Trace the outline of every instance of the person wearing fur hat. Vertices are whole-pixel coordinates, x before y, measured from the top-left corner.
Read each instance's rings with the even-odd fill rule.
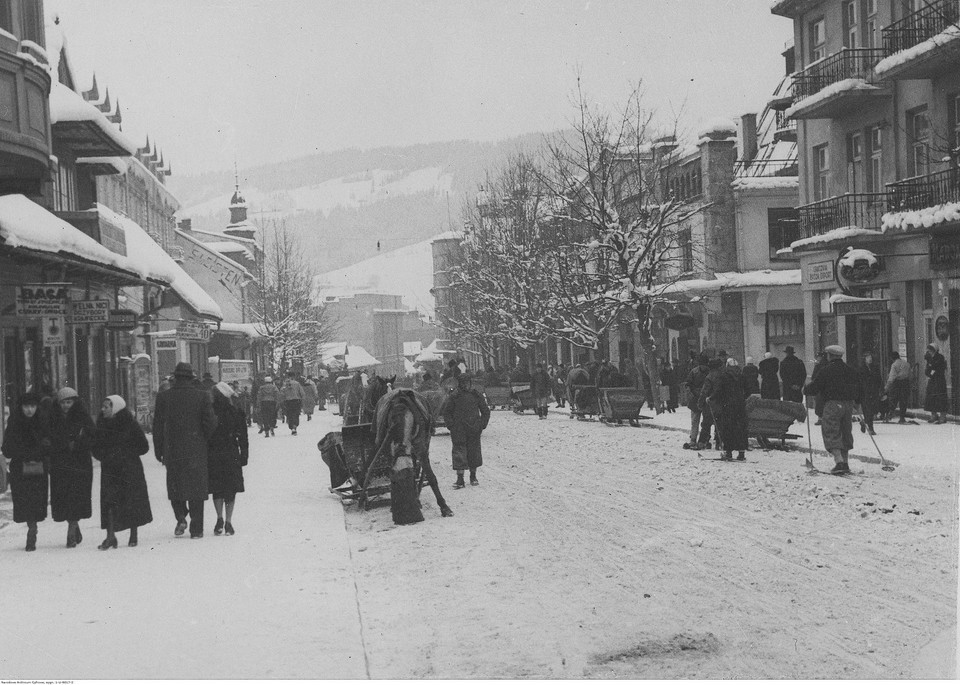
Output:
[[[821,395],[824,403],[821,430],[825,448],[835,458],[835,465],[831,472],[835,474],[849,474],[848,453],[854,447],[852,428],[854,411],[858,412],[862,399],[862,387],[858,373],[843,361],[844,349],[838,345],[830,345],[825,350],[828,361],[804,390],[805,395]]]
[[[211,436],[208,446],[208,490],[212,496],[217,516],[217,520],[214,528],[214,535],[233,535],[235,531],[232,524],[232,516],[235,504],[236,494],[245,490],[242,469],[248,463],[248,447],[247,426],[241,411],[233,405],[231,400],[234,394],[232,388],[224,382],[219,382],[212,389],[213,409],[217,419],[217,427]]]
[[[925,375],[928,379],[924,403],[924,409],[930,412],[931,416],[928,422],[940,424],[946,423],[945,414],[949,406],[945,376],[946,370],[946,361],[936,345],[932,343],[927,346],[925,354]]]
[[[100,496],[101,528],[106,530],[106,537],[97,549],[107,550],[116,548],[118,544],[116,533],[125,530],[129,530],[128,547],[138,546],[138,528],[153,521],[141,456],[149,451],[149,445],[142,429],[136,419],[126,406],[125,400],[120,395],[110,395],[103,401],[97,422],[92,445],[94,457],[101,461],[101,483]]]
[[[37,523],[46,519],[48,503],[48,479],[51,442],[39,414],[40,397],[37,393],[29,392],[23,395],[11,415],[5,430],[1,450],[8,463],[8,468],[13,504],[13,520],[17,523],[27,523],[26,551],[36,551]]]
[[[49,425],[51,441],[50,498],[52,520],[59,522],[68,521],[66,547],[75,548],[82,540],[79,524],[79,520],[92,518],[92,489],[93,471],[91,453],[91,445],[95,429],[93,420],[74,389],[65,386],[56,395],[57,402],[51,409]]]

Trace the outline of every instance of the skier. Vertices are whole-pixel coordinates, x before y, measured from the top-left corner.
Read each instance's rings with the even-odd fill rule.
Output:
[[[906,411],[910,393],[910,364],[901,358],[899,352],[895,351],[891,353],[893,359],[884,391],[889,397],[890,413],[887,420],[892,420],[894,407],[899,407],[899,424],[906,424]]]
[[[848,455],[854,444],[852,430],[853,415],[861,401],[862,395],[860,379],[856,372],[843,361],[843,348],[838,345],[830,345],[825,350],[828,361],[804,390],[806,395],[823,395],[824,407],[821,428],[825,448],[833,455],[836,464],[830,472],[837,475],[849,473]]]

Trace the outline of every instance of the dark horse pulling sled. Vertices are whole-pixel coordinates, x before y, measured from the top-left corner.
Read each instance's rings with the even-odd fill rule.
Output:
[[[429,448],[432,424],[430,406],[419,393],[408,389],[390,389],[387,380],[375,377],[365,390],[363,402],[366,411],[362,413],[373,417],[373,422],[342,426],[342,432],[329,432],[317,445],[330,473],[330,490],[346,501],[356,501],[364,510],[372,501],[389,495],[393,520],[397,524],[409,524],[424,521],[419,496],[424,480],[431,486],[443,517],[454,515],[443,498],[429,461]]]

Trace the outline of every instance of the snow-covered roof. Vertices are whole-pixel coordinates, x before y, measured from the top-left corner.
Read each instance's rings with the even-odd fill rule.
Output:
[[[123,270],[145,280],[151,280],[166,284],[173,284],[178,267],[156,259],[141,251],[127,238],[128,255],[117,254],[73,226],[22,195],[0,196],[0,238],[7,246],[79,258],[90,262]],[[111,211],[108,216],[111,220],[114,215]]]
[[[730,186],[735,190],[748,190],[799,189],[799,178],[796,176],[746,176],[735,179]]]
[[[784,112],[786,117],[792,117],[797,113],[805,109],[813,106],[844,92],[859,90],[870,91],[880,90],[879,86],[871,85],[861,78],[847,78],[827,86],[819,91],[796,102]]]
[[[886,73],[910,61],[923,56],[936,49],[960,39],[960,26],[951,23],[944,31],[913,46],[889,56],[878,62],[874,69],[875,74],[881,77]]]
[[[882,216],[881,229],[884,232],[895,230],[907,231],[922,228],[927,228],[944,223],[951,223],[960,222],[960,202],[949,202],[917,210],[887,213]]]
[[[76,165],[109,165],[119,174],[125,174],[128,168],[128,163],[123,157],[111,156],[109,157],[80,157],[76,159]]]
[[[727,138],[736,135],[737,131],[736,125],[731,118],[721,118],[707,123],[698,133],[697,137],[701,139],[706,138],[710,139],[723,138]]]
[[[717,273],[713,279],[694,279],[675,282],[656,291],[661,294],[673,294],[693,292],[708,292],[724,290],[737,290],[783,286],[795,286],[801,284],[801,273],[799,269],[772,270],[768,269],[743,272],[725,272]]]
[[[135,155],[138,146],[117,127],[107,119],[104,113],[85,100],[80,95],[58,81],[54,80],[52,86],[49,100],[50,106],[50,121],[52,125],[62,122],[79,121],[86,121],[94,123],[114,144],[123,149],[131,155]]]
[[[256,246],[258,242],[254,239],[250,239],[239,236],[229,235],[219,232],[214,232],[197,229],[191,229],[190,233],[193,233],[204,236],[217,237],[219,242],[227,241],[240,243],[248,245]]]
[[[793,250],[800,248],[829,243],[854,237],[868,235],[876,236],[879,231],[848,226],[831,230],[822,234],[800,239],[791,243],[790,248]]]
[[[443,354],[454,354],[456,350],[441,349],[438,345],[439,340],[435,339],[427,347],[423,348],[419,354],[415,358],[415,362],[443,361]]]
[[[263,337],[262,329],[260,325],[255,323],[221,322],[219,327],[218,332],[229,333],[236,333],[243,334],[252,339],[259,339]]]
[[[222,312],[219,306],[205,290],[184,271],[162,247],[157,243],[134,221],[117,213],[104,205],[96,204],[98,211],[109,220],[124,229],[128,253],[137,255],[153,264],[160,265],[172,273],[172,277],[169,283],[171,289],[180,297],[183,302],[199,315],[222,320]]]
[[[355,369],[379,365],[382,363],[367,352],[362,346],[356,345],[350,345],[344,342],[326,343],[320,347],[320,357],[321,363],[328,364],[336,360],[336,357],[342,357],[348,368]]]
[[[446,240],[461,240],[463,236],[462,232],[456,231],[447,231],[436,236],[431,239],[431,242]]]
[[[234,253],[241,252],[251,259],[254,259],[248,248],[237,241],[230,240],[228,241],[212,241],[208,242],[202,241],[198,241],[207,247],[218,252],[225,253]]]

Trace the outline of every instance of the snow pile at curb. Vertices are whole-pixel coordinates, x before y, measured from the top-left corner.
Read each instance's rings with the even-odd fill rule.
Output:
[[[936,205],[919,210],[885,213],[882,218],[881,230],[885,232],[896,229],[903,231],[922,228],[927,228],[944,223],[952,223],[960,221],[960,202],[949,202],[940,205]]]

